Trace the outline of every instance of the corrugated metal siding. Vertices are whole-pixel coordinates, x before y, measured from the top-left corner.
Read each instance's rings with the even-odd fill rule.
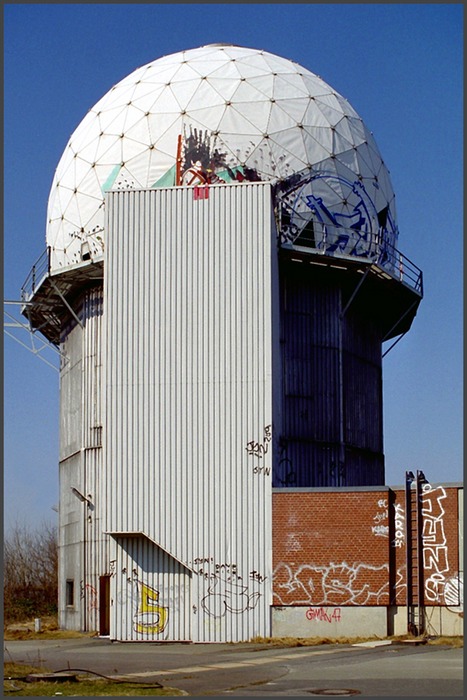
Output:
[[[385,484],[383,446],[383,420],[381,330],[377,320],[366,317],[364,309],[357,307],[348,310],[342,324],[343,362],[343,395],[346,478],[345,485],[351,486],[368,485],[380,485]]]
[[[73,323],[68,324],[62,333],[61,350],[66,359],[62,364],[60,371],[60,431],[59,460],[61,461],[82,448],[83,415],[82,408],[83,394],[82,376],[83,350],[83,331],[73,318]],[[81,298],[76,306],[76,313],[82,316],[83,304]]]
[[[272,222],[270,185],[257,183],[234,186],[210,186],[208,199],[195,200],[193,187],[109,193],[107,200],[106,301],[106,467],[111,484],[108,530],[124,532],[142,532],[193,571],[191,628],[185,632],[197,640],[237,640],[268,633],[271,575],[271,488],[273,412],[272,405],[272,314],[271,245],[276,245]]]
[[[344,277],[328,270],[321,272],[305,264],[289,262],[281,266],[281,312],[283,375],[283,429],[279,462],[274,478],[274,487],[297,486],[306,487],[360,485],[384,484],[384,461],[382,451],[382,411],[381,332],[374,320],[351,308],[342,315]]]
[[[82,578],[83,564],[83,531],[85,514],[81,503],[72,492],[71,488],[82,481],[83,471],[81,453],[78,453],[61,462],[59,470],[60,494],[59,525],[59,585],[58,596],[59,624],[67,629],[81,630],[83,622],[83,608],[80,597],[80,583]],[[74,603],[72,607],[66,605],[66,580],[74,581]]]
[[[102,407],[103,353],[102,338],[103,330],[103,287],[97,287],[86,292],[83,317],[85,330],[83,340],[83,362],[84,372],[83,408],[85,419],[83,426],[83,437],[86,482],[84,494],[90,499],[90,504],[86,504],[86,540],[85,555],[86,559],[84,601],[86,612],[86,629],[95,630],[99,629],[99,577],[109,572],[108,536],[103,534],[107,504],[106,484],[103,472],[103,422]]]
[[[103,523],[106,504],[105,481],[103,477],[102,444],[103,434],[101,393],[102,385],[102,339],[103,287],[95,287],[85,291],[75,303],[74,309],[81,322],[81,327],[74,318],[63,328],[61,348],[67,359],[61,369],[61,402],[60,527],[62,587],[66,578],[74,578],[76,593],[76,606],[79,610],[79,629],[98,630],[99,590],[99,576],[108,571],[108,537],[103,534]],[[75,487],[90,502],[82,502],[70,490]],[[71,513],[75,514],[77,526],[71,531],[68,522]]]
[[[191,572],[144,536],[117,537],[117,556],[111,594],[114,609],[118,611],[114,616],[116,624],[112,630],[112,638],[139,641],[177,641],[190,640],[191,600]]]

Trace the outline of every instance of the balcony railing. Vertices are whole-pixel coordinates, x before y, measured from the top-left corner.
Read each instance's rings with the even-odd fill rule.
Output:
[[[364,232],[354,229],[314,222],[306,225],[298,235],[293,235],[288,231],[281,230],[280,241],[282,247],[306,248],[315,253],[343,258],[366,258],[387,274],[412,288],[423,297],[423,273],[417,266],[389,242],[382,232],[374,233]]]
[[[21,288],[21,301],[26,302],[30,299],[41,284],[44,279],[50,272],[50,247],[48,247],[41,255],[33,266],[29,274]]]
[[[423,273],[413,262],[387,241],[381,233],[363,233],[358,230],[318,223],[314,222],[312,227],[308,225],[300,234],[294,237],[287,232],[281,232],[280,239],[282,247],[304,247],[315,253],[344,258],[366,258],[378,266],[381,270],[412,288],[423,297]],[[27,302],[33,295],[50,271],[50,246],[42,254],[33,266],[21,289],[21,301]]]

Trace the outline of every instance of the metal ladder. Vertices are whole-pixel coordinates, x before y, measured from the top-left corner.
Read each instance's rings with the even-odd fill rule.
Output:
[[[427,482],[422,472],[418,470],[416,478],[412,472],[406,472],[406,565],[407,597],[406,601],[407,609],[407,633],[414,636],[422,636],[425,631],[424,580],[423,553],[423,546],[422,535],[423,531],[422,510],[422,484]]]

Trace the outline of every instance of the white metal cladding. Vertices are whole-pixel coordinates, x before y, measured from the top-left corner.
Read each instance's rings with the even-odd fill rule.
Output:
[[[183,641],[190,640],[191,597],[190,588],[191,572],[185,567],[147,538],[141,535],[129,536],[117,536],[117,552],[114,573],[111,584],[111,596],[116,613],[111,617],[115,624],[111,628],[111,638],[138,641]]]
[[[81,481],[83,474],[81,453],[79,452],[60,463],[59,473],[60,491],[59,530],[59,560],[58,564],[59,584],[58,595],[59,625],[67,629],[82,629],[84,612],[80,599],[80,583],[83,564],[83,551],[84,513],[81,502],[76,498],[71,489],[77,483]],[[66,598],[66,581],[73,581],[74,593],[74,605],[67,605]]]
[[[75,311],[82,325],[73,319],[69,327],[64,329],[62,336],[61,349],[66,359],[61,369],[60,382],[61,447],[60,456],[60,566],[62,587],[66,578],[75,580],[75,606],[80,612],[80,629],[95,630],[99,628],[98,609],[99,576],[109,572],[108,537],[103,534],[104,510],[106,506],[105,482],[102,478],[102,403],[101,399],[102,379],[102,341],[103,287],[96,287],[85,292],[76,304]],[[71,610],[64,610],[68,618],[73,614]],[[70,529],[70,516],[76,525]],[[76,491],[86,499],[81,501]]]
[[[196,199],[196,187],[108,193],[106,202],[108,235],[105,260],[106,404],[105,467],[110,484],[108,530],[114,532],[141,532],[193,570],[191,620],[190,632],[194,640],[232,641],[269,634],[271,591],[271,480],[274,428],[272,385],[272,314],[277,314],[276,285],[271,276],[275,238],[269,183],[210,186],[207,198]]]

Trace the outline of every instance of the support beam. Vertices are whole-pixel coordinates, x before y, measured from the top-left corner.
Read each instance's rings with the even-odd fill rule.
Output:
[[[54,281],[50,278],[49,278],[52,286],[63,302],[74,318],[81,327],[81,328],[85,328],[82,322],[79,318],[74,310],[71,306],[58,288]]]

